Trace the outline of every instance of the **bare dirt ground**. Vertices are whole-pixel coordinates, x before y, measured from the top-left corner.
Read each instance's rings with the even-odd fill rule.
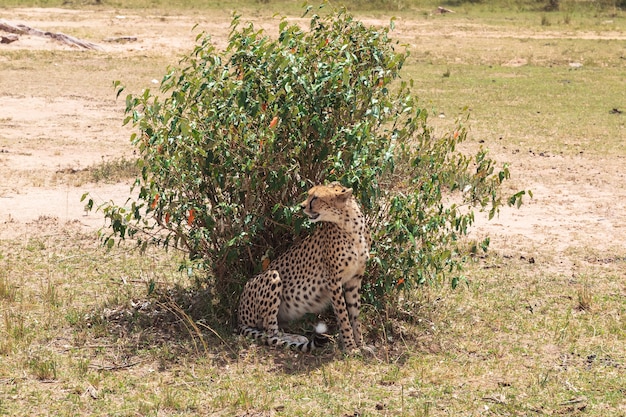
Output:
[[[83,192],[90,191],[97,199],[123,201],[128,195],[129,184],[84,184],[78,187],[56,178],[59,171],[84,168],[100,161],[133,154],[129,140],[130,130],[122,126],[124,99],[115,100],[110,84],[113,79],[124,79],[125,75],[98,63],[114,60],[131,60],[136,56],[151,57],[162,63],[159,70],[145,72],[131,82],[136,88],[156,87],[166,65],[176,63],[178,57],[193,48],[196,33],[190,29],[198,22],[199,29],[211,33],[218,46],[224,45],[229,29],[229,13],[195,16],[154,16],[135,12],[124,14],[113,11],[46,9],[1,9],[0,19],[50,31],[71,31],[72,36],[83,37],[103,47],[101,52],[84,52],[50,39],[32,36],[21,36],[18,42],[0,46],[0,62],[9,65],[10,70],[0,74],[0,225],[0,239],[35,232],[39,218],[57,218],[61,229],[69,222],[94,230],[103,225],[99,213],[85,213],[79,199]],[[513,155],[507,147],[494,145],[492,151],[496,159],[511,161],[514,189],[532,189],[535,197],[519,210],[504,209],[498,218],[489,223],[479,218],[476,235],[491,234],[493,249],[530,255],[539,261],[543,256],[550,267],[563,273],[574,272],[581,262],[575,255],[576,247],[595,248],[599,260],[623,255],[626,244],[626,160],[623,155],[605,156],[541,156],[527,151]],[[408,42],[418,38],[423,42],[466,36],[486,38],[503,36],[501,29],[467,30],[452,26],[440,26],[435,22],[414,22],[398,20],[395,35]],[[77,60],[93,60],[93,79],[74,78],[71,72],[54,73],[55,60],[75,56]],[[524,37],[563,37],[594,39],[620,39],[624,34],[610,32],[596,33],[579,32],[567,34],[545,31],[540,34],[520,31],[505,35]],[[27,56],[31,51],[49,51],[48,62],[37,62],[25,67],[10,67],[11,59]],[[265,28],[276,27],[278,20],[260,16],[254,23]],[[105,42],[108,37],[134,36],[135,42]]]

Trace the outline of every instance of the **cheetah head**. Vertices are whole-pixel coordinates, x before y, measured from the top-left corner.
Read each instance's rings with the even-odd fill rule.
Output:
[[[352,189],[344,187],[338,183],[335,182],[328,185],[319,185],[314,187],[308,191],[308,197],[301,205],[304,212],[309,218],[311,222],[325,221],[330,222],[337,222],[347,202],[352,196]]]

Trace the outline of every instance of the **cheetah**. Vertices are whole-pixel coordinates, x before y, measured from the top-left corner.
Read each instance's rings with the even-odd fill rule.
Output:
[[[270,263],[267,269],[247,282],[241,295],[238,311],[238,333],[256,339],[268,345],[287,346],[303,352],[311,351],[328,341],[324,326],[316,325],[316,335],[310,340],[304,336],[282,333],[278,324],[297,320],[307,313],[321,313],[330,303],[337,318],[344,349],[350,353],[362,346],[362,337],[359,320],[360,301],[359,296],[362,280],[370,250],[371,240],[365,219],[354,196],[352,188],[346,188],[337,183],[318,185],[308,191],[308,198],[300,205],[311,222],[323,222],[311,235],[297,243],[286,252]]]

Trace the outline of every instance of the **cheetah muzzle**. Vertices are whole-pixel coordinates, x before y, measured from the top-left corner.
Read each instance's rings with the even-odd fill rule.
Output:
[[[267,345],[286,346],[305,352],[312,350],[326,343],[328,339],[318,327],[314,337],[309,340],[305,336],[283,333],[278,324],[296,320],[308,313],[320,314],[330,303],[337,318],[344,349],[351,351],[363,345],[359,320],[360,298],[359,294],[371,244],[370,235],[363,215],[350,188],[346,188],[335,182],[326,186],[318,185],[309,190],[308,197],[301,205],[304,212],[312,222],[323,222],[312,235],[296,244],[270,264],[267,270],[247,281],[240,299],[238,313],[238,329],[241,334],[254,338]]]

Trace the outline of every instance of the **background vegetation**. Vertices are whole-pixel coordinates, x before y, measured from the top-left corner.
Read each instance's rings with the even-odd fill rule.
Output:
[[[351,10],[357,10],[380,13],[416,9],[434,9],[439,6],[458,7],[470,7],[475,10],[524,11],[552,11],[593,10],[597,11],[623,9],[626,5],[623,0],[501,0],[497,1],[477,0],[446,0],[442,1],[424,0],[377,0],[373,1],[357,0],[332,2],[336,7],[345,7]],[[269,5],[276,10],[296,12],[301,8],[301,2],[278,0],[259,0],[255,2],[240,0],[226,3],[217,1],[209,1],[193,0],[189,1],[143,0],[4,0],[2,6],[11,7],[15,6],[40,7],[98,7],[140,9],[160,8],[173,10],[196,9],[219,9],[227,7],[233,9],[257,5],[263,7]]]

